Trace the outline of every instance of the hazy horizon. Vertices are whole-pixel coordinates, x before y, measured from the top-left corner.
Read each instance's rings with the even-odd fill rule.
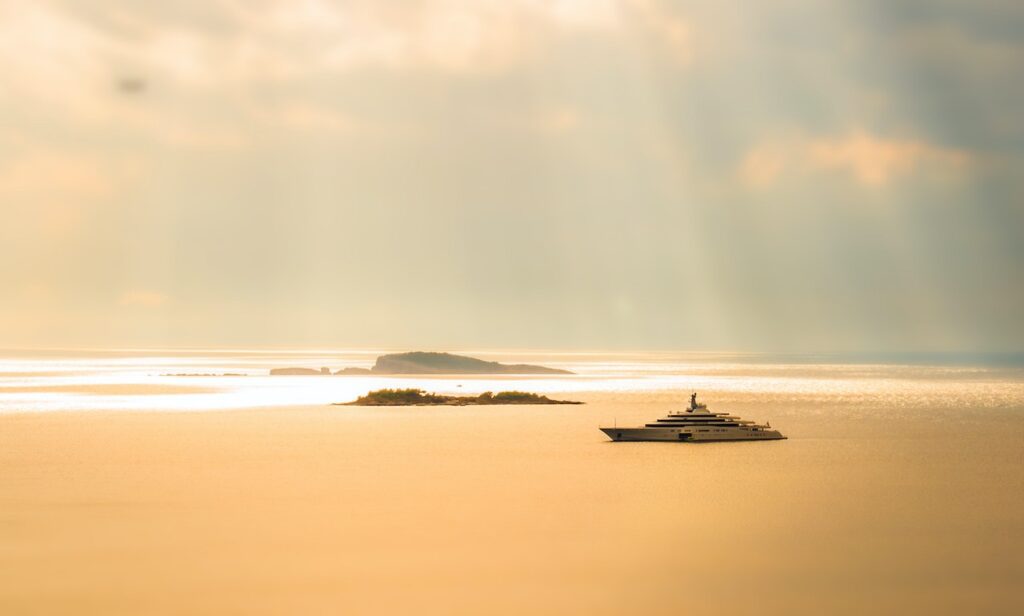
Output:
[[[0,358],[26,354],[61,355],[82,355],[97,354],[123,357],[165,355],[185,355],[194,353],[218,355],[252,355],[267,354],[311,356],[361,355],[372,361],[377,355],[410,352],[435,352],[475,356],[487,359],[533,358],[556,357],[599,357],[675,358],[701,362],[735,361],[741,363],[847,364],[852,365],[862,364],[983,367],[1024,366],[1024,352],[927,351],[847,352],[790,351],[755,351],[722,349],[694,350],[667,348],[642,349],[638,348],[553,348],[526,347],[378,346],[257,345],[164,345],[160,346],[0,346]]]

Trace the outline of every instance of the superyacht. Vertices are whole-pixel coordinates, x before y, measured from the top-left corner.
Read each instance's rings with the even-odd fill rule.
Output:
[[[673,441],[696,442],[746,440],[771,440],[786,439],[783,435],[768,424],[763,425],[722,412],[711,412],[704,403],[697,403],[697,393],[692,393],[689,407],[684,411],[671,413],[665,417],[641,427],[603,427],[599,429],[614,441]]]

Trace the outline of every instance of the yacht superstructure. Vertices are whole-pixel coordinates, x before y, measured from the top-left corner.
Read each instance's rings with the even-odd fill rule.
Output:
[[[787,438],[778,431],[773,429],[769,424],[757,424],[752,421],[741,419],[727,413],[710,411],[705,404],[697,402],[696,393],[692,393],[689,407],[684,411],[671,413],[665,417],[641,427],[603,427],[599,428],[614,441],[673,441],[694,442],[748,440],[776,440]]]

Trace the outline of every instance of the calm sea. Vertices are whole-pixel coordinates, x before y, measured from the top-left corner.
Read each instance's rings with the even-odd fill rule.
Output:
[[[918,408],[931,411],[1021,408],[1024,404],[1024,366],[1001,363],[990,365],[958,365],[945,356],[941,365],[914,363],[841,363],[830,357],[738,354],[470,352],[480,358],[520,363],[531,362],[573,371],[572,376],[515,377],[269,377],[269,370],[274,367],[341,368],[356,366],[369,367],[382,351],[4,351],[0,350],[0,412],[91,410],[151,410],[200,411],[260,407],[324,404],[350,400],[372,389],[384,387],[415,387],[447,393],[511,390],[579,394],[599,401],[622,395],[671,407],[687,404],[689,391],[697,391],[714,404],[766,405],[766,414],[784,417],[789,404],[818,404],[822,412],[843,408],[857,413],[884,408],[889,415]]]
[[[13,607],[30,606],[39,596],[85,597],[99,608],[135,607],[249,613],[334,613],[346,607],[358,612],[521,613],[1023,613],[1024,598],[1024,369],[1011,365],[838,363],[834,360],[715,354],[471,353],[488,359],[535,363],[573,370],[575,376],[478,378],[268,377],[271,367],[370,366],[378,352],[158,351],[0,353],[0,431],[5,565],[21,579],[1,594]],[[609,443],[597,426],[639,424],[685,405],[692,390],[714,409],[768,422],[790,438],[775,443]],[[583,406],[366,408],[328,406],[381,387],[416,387],[444,393],[525,390],[585,401]],[[88,584],[64,585],[47,576],[68,566],[93,576]],[[126,591],[135,603],[117,603]]]

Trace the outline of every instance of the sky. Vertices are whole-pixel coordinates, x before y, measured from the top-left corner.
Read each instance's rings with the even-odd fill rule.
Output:
[[[1024,343],[1024,5],[1017,0],[882,0],[733,3],[654,0],[179,0],[169,4],[94,0],[0,0],[0,346],[247,346],[717,350],[824,352],[1021,352]]]

